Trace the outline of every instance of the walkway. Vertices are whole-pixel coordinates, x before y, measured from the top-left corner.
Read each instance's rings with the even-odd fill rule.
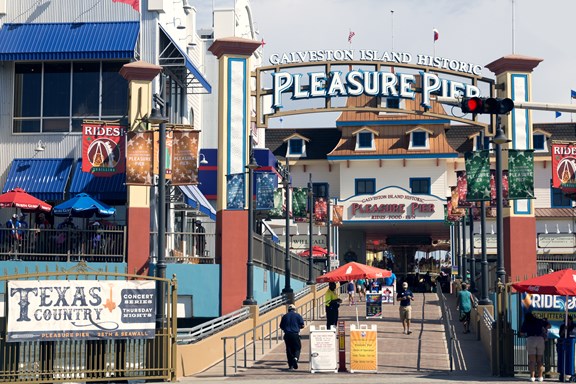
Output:
[[[370,329],[372,324],[377,324],[378,342],[378,374],[370,373],[310,373],[309,362],[309,323],[302,333],[302,351],[298,371],[288,371],[283,343],[275,345],[248,368],[239,368],[235,376],[232,369],[228,369],[229,377],[223,377],[223,369],[221,363],[193,377],[182,378],[180,382],[215,383],[228,383],[232,381],[240,381],[244,384],[262,384],[266,382],[297,384],[301,383],[320,384],[332,384],[356,382],[365,384],[376,383],[470,383],[527,381],[527,377],[506,378],[492,377],[489,361],[474,333],[463,334],[461,325],[457,320],[455,297],[447,295],[449,309],[455,322],[451,325],[455,331],[454,365],[451,372],[448,354],[448,347],[438,297],[435,293],[416,293],[412,314],[413,322],[411,335],[405,335],[398,315],[398,304],[384,306],[382,319],[366,319],[364,302],[349,306],[345,294],[341,296],[345,302],[340,308],[340,320],[346,320],[346,340],[347,356],[346,365],[349,370],[349,323],[367,324]],[[313,325],[325,325],[325,320],[313,321]]]

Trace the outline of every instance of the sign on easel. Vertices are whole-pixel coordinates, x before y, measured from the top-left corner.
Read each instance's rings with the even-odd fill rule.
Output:
[[[329,331],[324,325],[317,328],[312,324],[310,327],[310,369],[311,373],[320,372],[337,372],[337,366],[336,353],[337,349],[336,340],[336,328],[332,326]]]
[[[361,325],[358,329],[354,324],[350,324],[350,373],[361,372],[377,372],[378,368],[377,353],[377,326],[373,323],[369,329],[367,325]]]
[[[382,295],[379,293],[366,293],[366,318],[382,318]]]
[[[394,288],[393,286],[383,286],[381,291],[382,293],[382,304],[394,304],[395,302],[394,298],[395,300]]]

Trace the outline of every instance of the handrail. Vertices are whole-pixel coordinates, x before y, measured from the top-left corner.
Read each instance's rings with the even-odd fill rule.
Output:
[[[482,319],[487,329],[491,331],[495,326],[495,320],[490,312],[485,308],[484,307],[482,315]]]
[[[201,324],[195,327],[178,329],[177,340],[178,344],[184,344],[193,343],[203,339],[204,338],[214,334],[221,330],[248,318],[250,314],[250,310],[247,306],[237,310],[226,315]]]
[[[436,282],[436,290],[438,294],[440,304],[441,312],[445,330],[445,336],[448,343],[448,350],[450,366],[450,371],[453,371],[453,352],[455,336],[451,323],[452,323],[451,312],[448,310],[446,297],[442,291],[440,282]]]

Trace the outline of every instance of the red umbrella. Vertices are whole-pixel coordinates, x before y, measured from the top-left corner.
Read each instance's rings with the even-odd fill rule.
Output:
[[[328,251],[324,248],[319,246],[313,246],[312,249],[312,257],[326,257]],[[305,257],[309,257],[310,251],[309,253],[309,249],[308,249],[299,253],[300,256]],[[337,255],[332,252],[329,255],[334,256]]]
[[[0,195],[0,208],[13,207],[28,211],[43,211],[50,212],[52,208],[51,205],[27,193],[21,188],[16,188],[12,190]]]
[[[365,279],[382,278],[391,276],[391,271],[370,266],[354,262],[350,262],[338,268],[316,278],[317,283],[355,280],[360,279]]]

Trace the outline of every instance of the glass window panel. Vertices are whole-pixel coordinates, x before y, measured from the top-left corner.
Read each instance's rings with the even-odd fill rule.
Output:
[[[571,207],[571,199],[565,196],[560,188],[552,188],[552,207]]]
[[[372,133],[370,132],[360,132],[358,135],[359,144],[359,148],[371,148],[372,146]]]
[[[13,125],[13,133],[39,133],[40,131],[40,120],[14,120]]]
[[[375,180],[373,179],[356,179],[355,182],[356,190],[356,194],[371,194],[375,193]]]
[[[386,100],[387,104],[387,108],[391,108],[398,109],[400,108],[400,99],[398,98],[387,98]]]
[[[545,136],[540,134],[535,134],[537,135],[533,135],[533,149],[536,150],[544,150],[545,148]]]
[[[315,198],[321,197],[326,198],[328,198],[328,192],[327,194],[328,188],[328,184],[326,183],[313,183],[313,193]]]
[[[303,152],[303,140],[301,139],[291,139],[289,142],[289,153],[295,155],[302,154]]]
[[[415,178],[410,180],[411,193],[416,194],[429,194],[430,192],[430,183],[431,183],[430,179],[426,178]]]
[[[413,141],[412,146],[415,147],[425,147],[426,145],[426,132],[413,132],[412,135],[412,139]]]
[[[106,63],[102,63],[102,113],[101,111],[103,117],[110,116],[123,116],[127,115],[128,107],[128,82],[119,73],[120,70],[125,63],[123,62],[116,62]]]
[[[14,99],[14,117],[40,117],[41,111],[41,94],[42,66],[39,62],[34,64],[16,64],[15,68]],[[13,130],[16,132],[16,125]]]
[[[99,116],[99,98],[100,90],[99,86],[100,82],[100,67],[99,63],[80,62],[73,65],[72,116]]]
[[[42,124],[42,132],[69,132],[70,128],[70,120],[66,118],[67,119],[43,119]]]
[[[44,67],[43,112],[43,117],[56,117],[69,116],[70,112],[70,79],[71,63],[45,63]]]

